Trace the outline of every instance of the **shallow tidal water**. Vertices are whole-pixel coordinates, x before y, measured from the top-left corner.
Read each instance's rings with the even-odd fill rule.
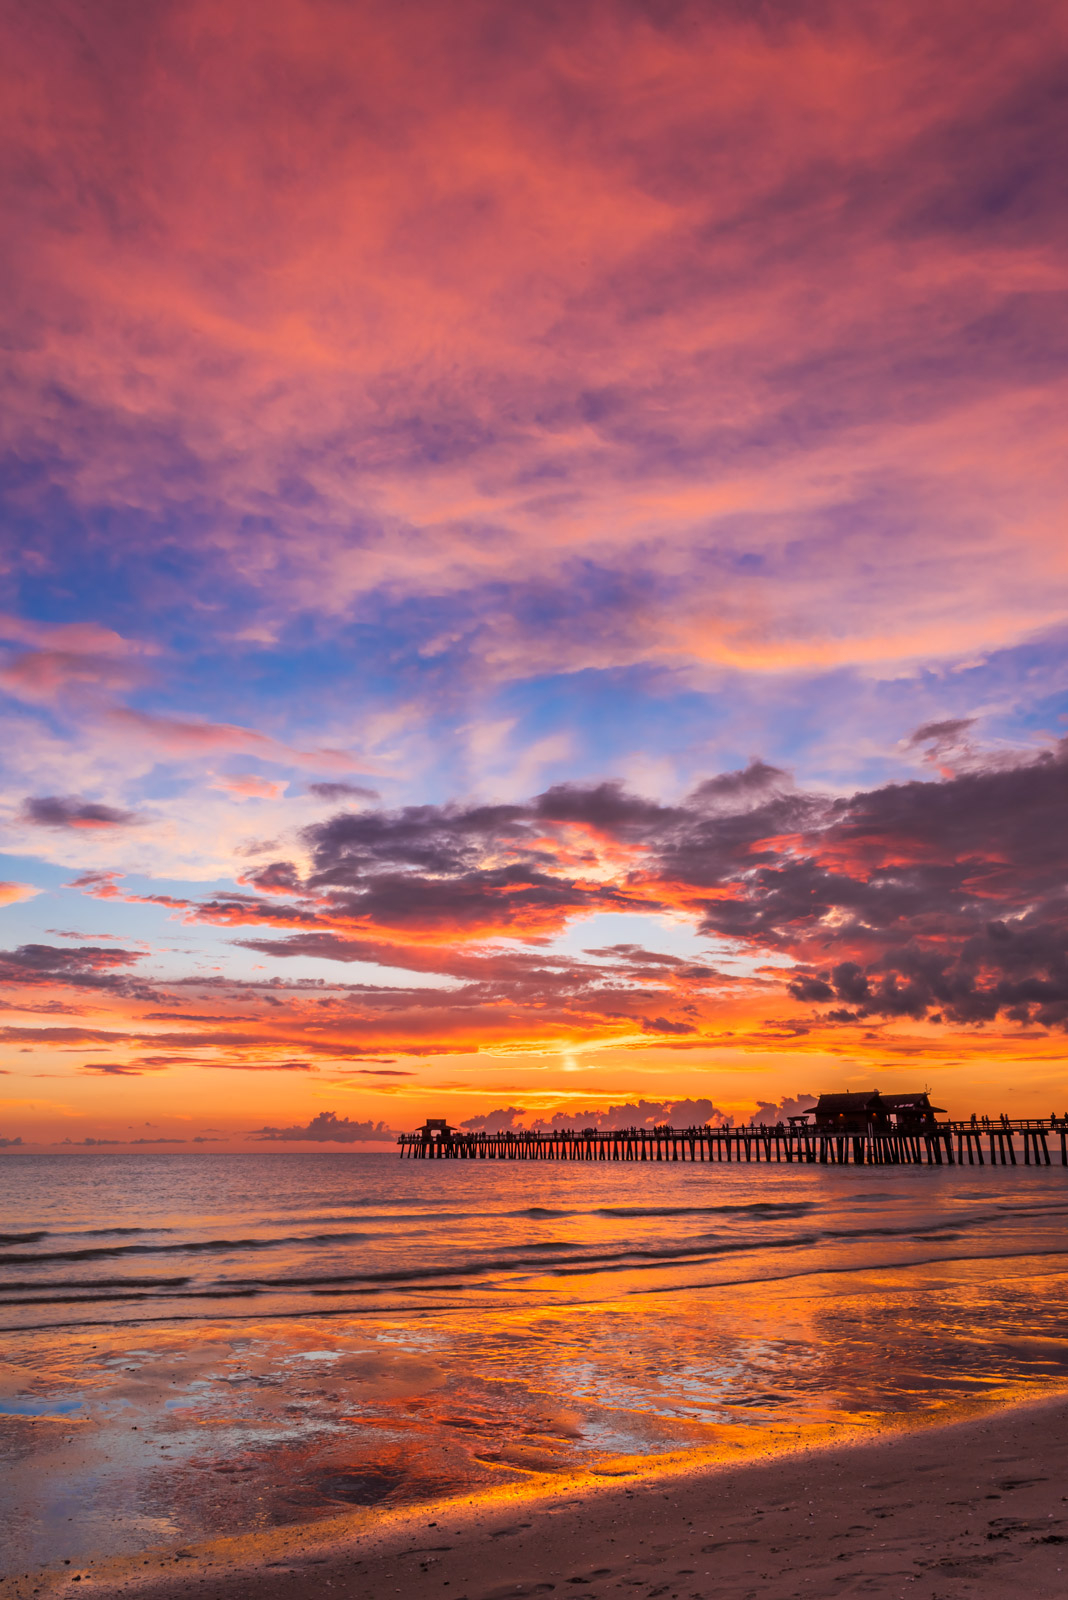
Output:
[[[0,1573],[323,1519],[353,1506],[391,1508],[500,1487],[630,1475],[656,1466],[936,1417],[964,1401],[996,1401],[1068,1388],[1068,1172],[1058,1168],[851,1168],[403,1163],[384,1155],[8,1156],[0,1167]]]

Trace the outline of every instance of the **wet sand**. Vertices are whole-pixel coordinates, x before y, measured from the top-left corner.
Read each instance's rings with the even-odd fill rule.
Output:
[[[5,1227],[20,1241],[5,1251],[3,1359],[0,1363],[0,1574],[92,1566],[98,1581],[104,1565],[234,1538],[287,1558],[294,1527],[309,1541],[418,1526],[425,1507],[532,1503],[791,1449],[831,1444],[961,1413],[961,1404],[1006,1405],[1068,1389],[1066,1218],[1068,1199],[1054,1169],[742,1170],[654,1164],[648,1172],[549,1170],[423,1172],[377,1158],[270,1156],[219,1164],[213,1157],[35,1157],[6,1164]]]
[[[968,1596],[1061,1600],[1068,1592],[1068,1397],[1064,1396],[875,1439],[544,1497],[457,1501],[385,1518],[366,1512],[244,1540],[220,1540],[128,1561],[8,1577],[0,1585],[2,1600],[58,1593],[84,1581],[97,1596],[149,1600],[296,1600],[327,1594],[334,1600],[392,1600],[396,1595],[443,1600],[504,1600],[510,1596],[559,1595],[660,1597],[669,1600],[781,1600],[812,1596],[907,1595],[913,1600],[948,1600]]]

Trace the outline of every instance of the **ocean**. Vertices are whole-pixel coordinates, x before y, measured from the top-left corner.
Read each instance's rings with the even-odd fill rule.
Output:
[[[512,1487],[517,1494],[867,1430],[910,1425],[965,1409],[1068,1388],[1068,1172],[1042,1168],[838,1168],[696,1165],[410,1163],[377,1154],[7,1155],[0,1164],[0,1434],[7,1466],[0,1489],[0,1572],[326,1518],[351,1507],[387,1509]]]

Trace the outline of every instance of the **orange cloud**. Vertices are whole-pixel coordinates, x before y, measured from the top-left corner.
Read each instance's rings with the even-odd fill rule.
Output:
[[[41,892],[37,887],[22,883],[10,881],[0,881],[0,906],[15,904],[32,898]]]

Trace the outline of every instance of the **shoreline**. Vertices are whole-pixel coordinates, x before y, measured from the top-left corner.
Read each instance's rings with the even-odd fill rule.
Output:
[[[887,1428],[884,1432],[714,1461],[612,1481],[553,1483],[544,1493],[514,1488],[387,1513],[365,1511],[126,1558],[10,1576],[0,1582],[0,1600],[48,1596],[84,1580],[101,1599],[138,1596],[146,1600],[303,1600],[310,1590],[361,1600],[390,1600],[397,1594],[449,1600],[491,1600],[553,1594],[660,1596],[668,1600],[792,1600],[803,1595],[904,1594],[923,1600],[969,1595],[1058,1600],[1068,1592],[1068,1392],[994,1407],[964,1403],[946,1420]]]

